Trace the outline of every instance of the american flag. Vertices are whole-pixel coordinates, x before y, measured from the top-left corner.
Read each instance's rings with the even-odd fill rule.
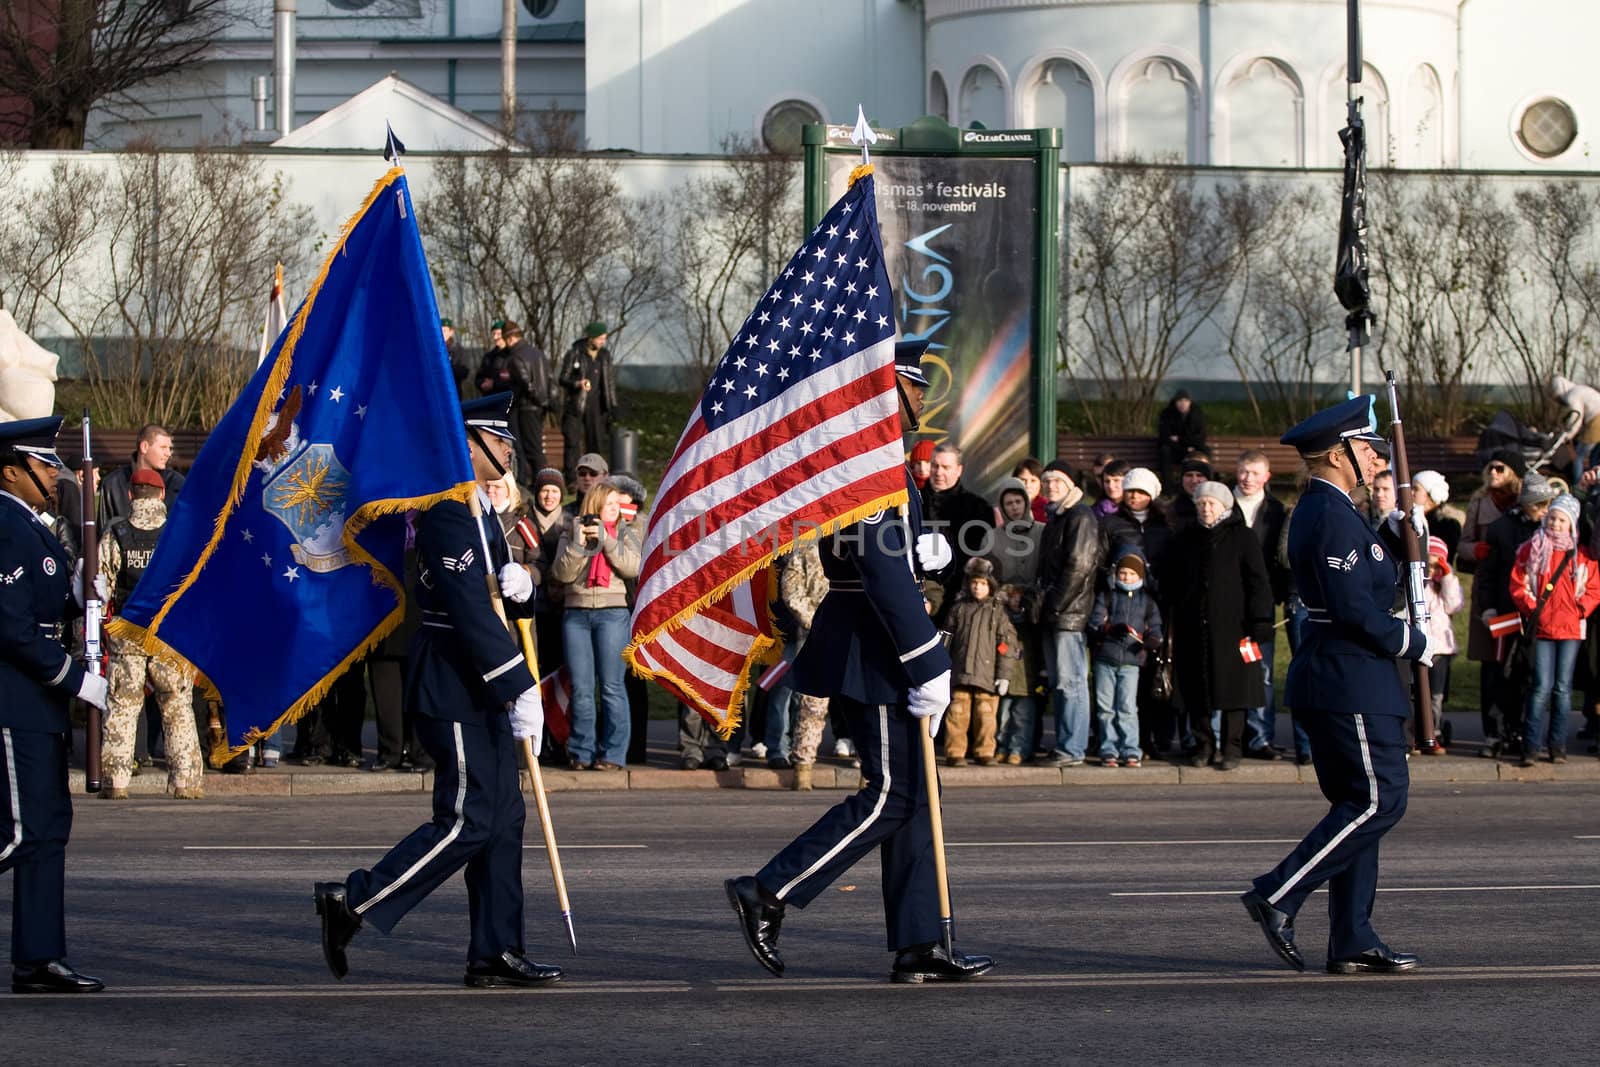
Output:
[[[714,373],[669,463],[646,537],[627,660],[639,674],[656,679],[726,735],[736,726],[751,666],[769,659],[777,643],[768,606],[771,559],[792,547],[797,537],[816,536],[905,500],[904,456],[893,365],[894,309],[877,223],[871,174],[858,178],[806,239],[742,326]]]

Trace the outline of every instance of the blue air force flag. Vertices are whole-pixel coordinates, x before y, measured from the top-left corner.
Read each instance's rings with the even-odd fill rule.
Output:
[[[454,383],[438,326],[439,316],[404,174],[395,167],[380,181],[345,230],[291,321],[197,457],[144,577],[110,630],[159,654],[181,657],[197,670],[197,681],[219,697],[226,711],[229,751],[236,752],[307,711],[339,675],[396,627],[403,615],[405,512],[448,498],[467,499],[473,480]]]

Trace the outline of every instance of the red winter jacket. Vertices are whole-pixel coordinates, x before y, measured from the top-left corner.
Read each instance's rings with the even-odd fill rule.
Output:
[[[1582,640],[1585,635],[1585,619],[1600,603],[1600,575],[1597,571],[1597,559],[1585,548],[1580,546],[1547,599],[1538,621],[1536,638],[1550,640]],[[1530,540],[1519,548],[1510,576],[1510,595],[1524,617],[1532,615],[1547,580],[1547,575],[1531,576],[1527,571],[1532,545]],[[1553,553],[1548,569],[1552,572],[1560,566],[1564,553]]]

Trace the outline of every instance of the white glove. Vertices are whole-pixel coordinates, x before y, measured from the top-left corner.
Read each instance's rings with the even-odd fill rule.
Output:
[[[503,596],[515,603],[525,603],[532,596],[535,587],[531,577],[526,569],[513,561],[507,564],[498,572],[497,579]]]
[[[1425,515],[1421,505],[1413,504],[1410,513],[1410,525],[1425,548],[1428,535],[1428,527]],[[1403,525],[1406,520],[1406,512],[1396,507],[1387,518],[1390,529],[1398,536],[1403,533]]]
[[[545,719],[540,688],[536,685],[521,693],[514,702],[509,713],[513,735],[518,741],[526,739],[531,741],[533,751],[536,756],[540,754]]]
[[[1000,679],[996,684],[998,694],[1003,697],[1008,694],[1009,686],[1009,679]]]
[[[908,695],[908,706],[912,716],[928,719],[929,737],[935,736],[950,702],[951,682],[951,672],[947,670],[934,678],[911,689]]]
[[[940,532],[927,532],[917,538],[915,549],[918,563],[925,573],[933,573],[945,569],[953,560],[953,553],[948,541]]]
[[[84,561],[80,557],[75,566],[72,587],[72,593],[75,601],[80,608],[85,606],[85,599],[83,591],[83,581]],[[97,600],[104,602],[109,598],[109,588],[103,573],[97,572],[93,585]]]
[[[78,698],[103,711],[107,708],[109,687],[108,682],[105,678],[90,672],[86,672],[77,693]]]
[[[1418,661],[1428,668],[1432,667],[1437,650],[1435,641],[1432,634],[1424,630],[1425,641],[1424,650],[1421,656],[1418,657]]]

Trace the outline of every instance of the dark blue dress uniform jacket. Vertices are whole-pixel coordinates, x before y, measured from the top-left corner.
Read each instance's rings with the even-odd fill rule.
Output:
[[[830,586],[794,664],[796,689],[806,694],[825,697],[844,696],[864,704],[895,704],[911,689],[950,669],[951,661],[924,603],[914,552],[915,539],[923,533],[920,495],[907,474],[909,507],[905,516],[888,510],[846,527],[821,545],[821,561]]]
[[[74,608],[70,597],[71,567],[67,551],[27,505],[15,497],[0,492],[0,790],[0,872],[13,871],[11,959],[15,965],[33,965],[62,958],[66,952],[64,913],[64,852],[70,836],[72,812],[68,789],[69,701],[81,685],[86,668],[70,659],[63,645],[64,617]]]
[[[422,621],[412,643],[409,660],[408,705],[420,716],[492,726],[504,718],[504,707],[536,683],[516,641],[493,612],[487,588],[483,545],[486,536],[491,558],[486,563],[497,573],[509,560],[509,551],[497,517],[488,508],[476,522],[465,504],[447,500],[419,515],[417,529],[418,581],[415,590]]]
[[[63,546],[25,503],[8,494],[0,494],[0,695],[0,727],[18,730],[64,733],[68,730],[68,703],[81,686],[85,668],[68,655],[63,645],[64,618],[74,607],[70,593],[72,564]]]
[[[1346,494],[1327,481],[1311,479],[1290,520],[1288,551],[1294,582],[1309,613],[1302,643],[1288,669],[1285,702],[1298,709],[1407,718],[1411,713],[1410,701],[1392,661],[1420,659],[1426,644],[1423,631],[1390,614],[1401,569],[1392,548],[1377,537]]]

